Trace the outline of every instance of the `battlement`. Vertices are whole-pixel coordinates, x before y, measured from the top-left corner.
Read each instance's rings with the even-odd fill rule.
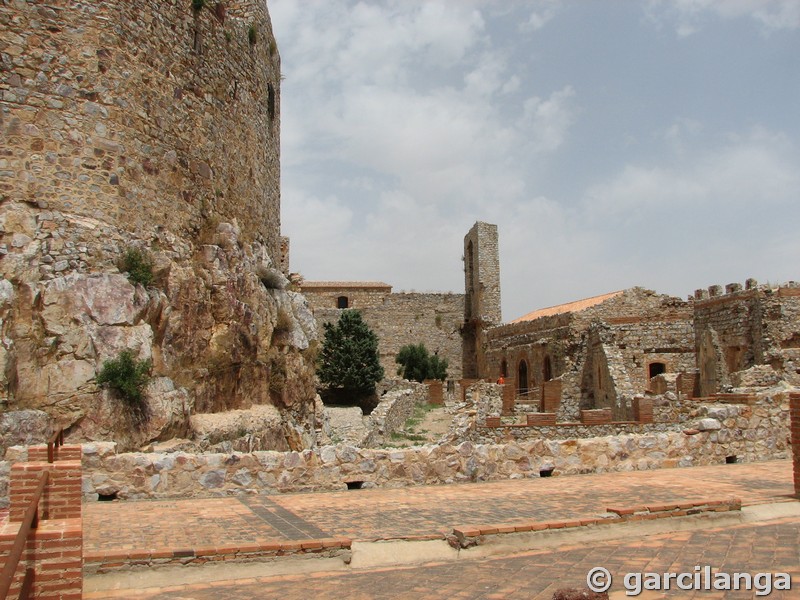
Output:
[[[777,293],[780,295],[794,295],[793,290],[800,294],[800,283],[792,281],[779,284],[777,286],[768,284],[760,285],[754,278],[748,278],[743,285],[738,283],[730,283],[724,286],[718,285],[712,285],[705,289],[699,289],[695,290],[694,295],[689,298],[696,303],[718,302],[721,301],[743,299],[751,297],[759,293]]]

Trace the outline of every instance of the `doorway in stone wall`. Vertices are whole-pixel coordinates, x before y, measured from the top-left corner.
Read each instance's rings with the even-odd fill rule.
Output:
[[[524,359],[520,361],[518,368],[517,389],[518,395],[522,396],[527,394],[529,389],[528,371],[528,367],[527,363]]]
[[[543,362],[543,381],[549,381],[553,379],[552,372],[552,364],[550,356],[546,355]]]
[[[662,362],[651,362],[648,366],[648,378],[651,379],[656,376],[667,372],[666,364]]]

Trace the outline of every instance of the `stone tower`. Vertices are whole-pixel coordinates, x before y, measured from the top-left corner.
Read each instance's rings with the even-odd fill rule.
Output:
[[[477,221],[464,238],[465,293],[463,373],[465,378],[485,377],[486,372],[484,356],[485,332],[488,328],[501,324],[500,279],[498,231],[496,225]]]
[[[280,272],[280,58],[265,0],[228,0],[193,4],[190,0],[94,0],[87,2],[0,2],[0,338],[0,411],[40,408],[66,428],[69,440],[112,439],[122,448],[137,448],[153,440],[188,434],[190,416],[269,405],[270,433],[262,437],[262,449],[300,449],[314,443],[314,356],[307,351],[317,332],[309,308]],[[152,415],[145,429],[116,416],[125,404],[95,379],[105,363],[125,350],[152,364]],[[137,281],[126,276],[137,264],[150,275]]]

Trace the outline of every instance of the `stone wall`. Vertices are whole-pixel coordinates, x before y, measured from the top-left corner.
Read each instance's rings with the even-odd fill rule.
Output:
[[[800,498],[800,393],[791,393],[790,398],[791,440],[793,468],[793,476],[795,496]]]
[[[363,445],[365,447],[379,447],[384,445],[393,432],[402,430],[407,420],[413,416],[415,408],[428,402],[428,385],[421,383],[403,381],[400,386],[387,392],[383,395],[379,404],[368,417],[369,421],[370,432]]]
[[[0,4],[0,129],[4,140],[0,169],[0,410],[40,408],[66,427],[69,440],[113,439],[129,449],[184,433],[190,413],[244,409],[257,404],[274,404],[294,433],[286,447],[302,447],[301,439],[313,440],[313,375],[316,326],[303,298],[290,290],[280,268],[280,61],[264,1],[230,0],[194,12],[189,0],[99,0],[95,2],[15,2]],[[152,362],[155,384],[146,391],[154,416],[143,429],[131,427],[124,402],[96,386],[95,377],[104,363],[125,348]],[[146,286],[127,279],[122,257],[135,248],[151,259],[153,279]]]
[[[486,361],[489,377],[496,377],[506,369],[506,379],[520,388],[537,391],[542,382],[557,378],[562,380],[563,401],[559,411],[561,418],[577,419],[578,408],[614,407],[616,418],[629,418],[630,400],[635,393],[641,393],[649,388],[650,364],[661,363],[668,373],[689,370],[694,366],[694,334],[691,303],[640,288],[632,288],[616,294],[586,308],[505,325],[489,330],[487,334],[488,346]],[[523,363],[528,382],[521,382]]]
[[[121,498],[166,498],[220,496],[241,493],[271,493],[346,489],[347,481],[363,481],[373,485],[392,487],[539,476],[540,470],[554,469],[554,475],[691,466],[788,458],[793,454],[790,445],[789,391],[781,391],[747,404],[686,403],[682,410],[690,417],[680,423],[644,425],[622,424],[583,426],[575,424],[553,427],[467,427],[464,432],[475,431],[479,437],[454,444],[443,444],[401,449],[359,448],[342,444],[292,452],[164,453],[118,453],[113,443],[83,444],[83,490],[86,500],[96,499],[96,494],[117,495]],[[486,402],[482,415],[498,408],[500,402],[499,385],[482,384],[468,391],[474,419],[476,402]],[[11,447],[0,465],[0,490],[7,490],[7,480],[11,465],[28,460],[26,447]],[[515,439],[515,431],[524,429],[537,435]],[[501,436],[502,443],[495,443],[494,435]]]
[[[264,1],[230,0],[223,18],[210,6],[195,13],[189,0],[99,0],[91,2],[5,3],[0,7],[4,43],[0,73],[0,129],[4,134],[4,151],[0,161],[0,190],[3,200],[95,220],[145,238],[156,228],[167,227],[182,236],[198,234],[209,220],[238,221],[246,240],[263,242],[270,256],[279,257],[280,203],[279,171],[280,61]],[[252,26],[256,33],[256,43],[249,43],[248,32]]]
[[[696,290],[694,303],[695,345],[700,376],[699,386],[701,395],[706,396],[739,384],[734,374],[759,365],[768,365],[785,380],[798,383],[797,366],[800,362],[800,286],[792,282],[776,287],[760,286],[751,278],[745,285],[729,284],[723,294],[721,286],[711,286],[706,290]]]
[[[554,475],[723,464],[730,456],[741,462],[786,458],[791,452],[787,444],[788,406],[785,399],[774,399],[755,406],[710,406],[698,422],[705,430],[687,428],[683,431],[653,431],[580,439],[540,439],[500,444],[480,444],[466,441],[459,444],[415,447],[404,449],[361,449],[345,445],[331,446],[297,452],[265,452],[193,455],[180,452],[171,454],[145,453],[117,454],[112,443],[84,444],[84,497],[88,500],[96,499],[97,494],[116,494],[121,498],[171,498],[222,496],[239,493],[272,493],[320,490],[345,490],[347,481],[363,481],[373,485],[391,487],[529,477],[538,477],[541,470],[554,470]],[[25,451],[19,448],[8,458],[11,463],[25,460]]]
[[[499,242],[497,225],[477,221],[464,238],[465,297],[463,318],[464,328],[463,376],[469,378],[491,377],[488,371],[486,354],[487,344],[486,336],[487,330],[502,323],[501,304]],[[494,380],[499,375],[495,373]]]
[[[315,313],[327,314],[335,309],[350,308],[360,310],[367,308],[380,307],[391,293],[392,289],[390,285],[379,282],[336,282],[304,281],[300,284],[300,290],[308,300],[310,305]],[[339,306],[341,300],[346,306]]]
[[[464,295],[448,293],[419,293],[410,292],[365,296],[351,295],[354,307],[359,310],[363,319],[378,337],[380,360],[387,377],[396,377],[399,365],[394,361],[397,354],[404,345],[423,343],[430,353],[435,353],[448,361],[448,378],[457,379],[461,378],[462,348],[461,327],[463,320]],[[310,294],[307,288],[302,287],[304,293],[314,308],[314,314],[321,332],[324,323],[337,321],[341,313],[335,306],[335,298],[349,291],[345,286],[339,290],[326,290],[326,294],[320,296],[312,289]]]

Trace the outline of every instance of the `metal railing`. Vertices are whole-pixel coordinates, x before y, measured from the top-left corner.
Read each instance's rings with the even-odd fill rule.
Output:
[[[49,473],[45,471],[41,473],[39,482],[33,496],[30,500],[23,516],[22,522],[13,544],[5,565],[0,573],[0,597],[4,600],[8,599],[8,593],[12,585],[17,568],[27,543],[30,532],[38,526],[39,517],[38,505],[49,478]],[[19,600],[28,600],[33,582],[35,569],[27,567],[19,596]]]

